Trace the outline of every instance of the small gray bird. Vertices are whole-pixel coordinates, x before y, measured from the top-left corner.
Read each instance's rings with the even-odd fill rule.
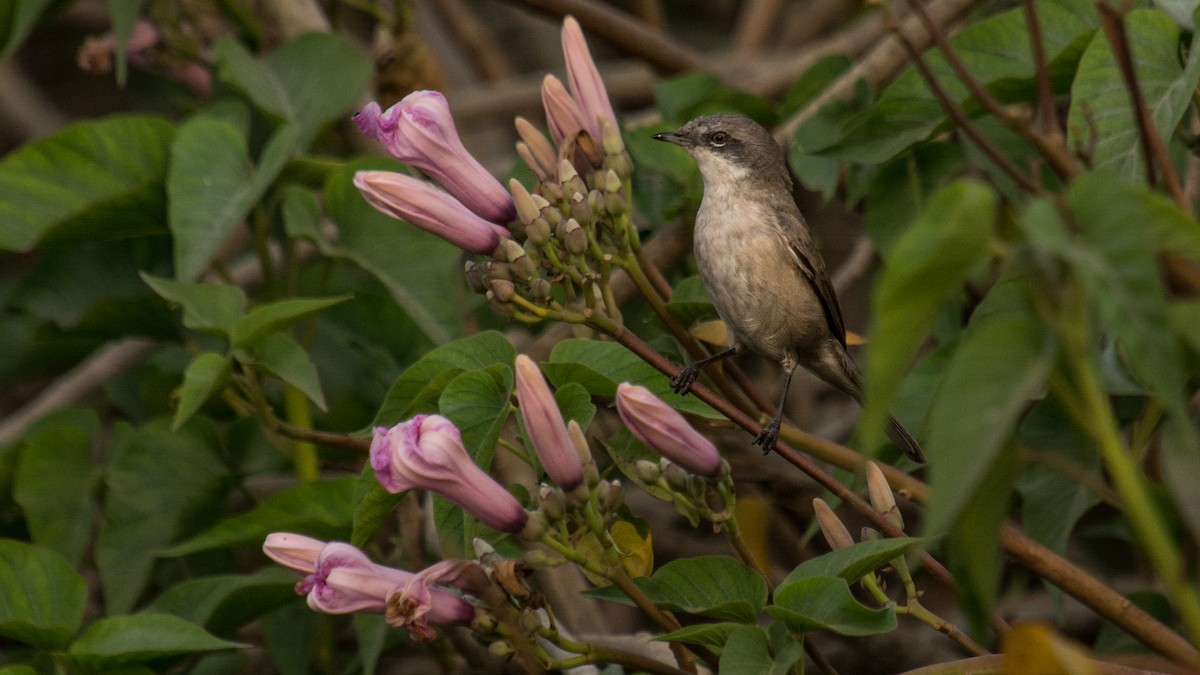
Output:
[[[846,332],[839,304],[823,261],[793,197],[792,186],[783,151],[764,127],[746,117],[729,113],[696,118],[675,132],[655,134],[654,138],[681,146],[696,160],[704,182],[704,195],[695,221],[694,254],[701,277],[731,337],[732,347],[683,368],[670,384],[677,393],[687,393],[702,367],[747,350],[780,362],[787,376],[776,416],[753,441],[768,452],[775,447],[791,377],[799,364],[861,403],[863,393],[858,369],[846,350]],[[915,462],[925,461],[920,446],[894,417],[889,417],[885,433]]]

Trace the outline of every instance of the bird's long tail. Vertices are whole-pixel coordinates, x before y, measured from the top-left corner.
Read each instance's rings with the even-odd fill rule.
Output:
[[[922,448],[901,423],[893,416],[889,416],[888,420],[885,427],[885,432],[889,439],[894,443],[910,458],[919,463],[925,463],[925,457]]]
[[[862,405],[863,397],[860,373],[855,363],[841,345],[832,345],[828,352],[830,357],[817,362],[812,369],[818,376],[849,394]],[[885,428],[886,435],[894,443],[909,457],[919,463],[924,463],[925,457],[922,448],[901,423],[893,416],[889,416]]]

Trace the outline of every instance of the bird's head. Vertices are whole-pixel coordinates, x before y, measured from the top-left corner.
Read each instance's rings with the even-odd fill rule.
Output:
[[[786,167],[782,150],[765,128],[748,117],[735,114],[717,114],[693,119],[676,131],[656,134],[653,138],[680,146],[689,152],[696,161],[707,184],[719,180],[742,180],[756,175],[763,178],[774,177],[781,172],[786,176]]]

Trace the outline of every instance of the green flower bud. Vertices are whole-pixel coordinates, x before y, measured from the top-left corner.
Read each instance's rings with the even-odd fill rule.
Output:
[[[560,161],[558,169],[558,177],[565,198],[570,199],[573,195],[580,194],[586,194],[588,190],[583,180],[579,175],[574,166],[569,160],[564,159]]]
[[[550,522],[555,522],[561,520],[565,515],[565,496],[562,490],[545,485],[542,485],[539,490],[540,511],[544,513]]]
[[[488,269],[483,265],[477,264],[472,261],[465,262],[465,275],[468,283],[472,290],[481,294],[486,292],[488,279]]]
[[[688,482],[689,475],[687,471],[681,467],[665,460],[662,463],[662,471],[663,477],[672,490],[683,493],[688,493]]]
[[[587,194],[587,202],[594,216],[598,217],[606,213],[606,201],[603,194],[600,190],[594,189]]]
[[[573,254],[578,255],[585,253],[588,247],[587,234],[575,219],[568,219],[560,224],[556,231],[556,235],[563,244],[567,251]]]
[[[546,219],[539,215],[530,223],[526,227],[525,233],[528,241],[540,246],[549,241],[551,234],[550,226]]]
[[[570,208],[571,216],[581,224],[585,226],[590,225],[593,221],[594,216],[586,194],[577,193],[571,197],[570,204]]]
[[[498,302],[505,303],[510,302],[515,295],[515,284],[511,281],[498,279],[494,279],[489,282],[489,287],[493,296]]]
[[[532,281],[530,287],[530,295],[536,300],[543,301],[549,299],[552,293],[552,286],[548,280],[539,277]]]
[[[513,648],[506,642],[502,641],[492,642],[488,647],[488,652],[496,657],[503,658],[507,658],[512,656],[514,652]]]
[[[635,464],[635,472],[638,479],[643,483],[652,485],[657,483],[662,474],[659,464],[646,460],[638,460]]]

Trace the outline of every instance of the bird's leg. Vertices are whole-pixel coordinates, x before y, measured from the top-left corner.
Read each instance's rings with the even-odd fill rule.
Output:
[[[670,384],[672,390],[677,394],[686,394],[689,390],[703,368],[711,364],[737,354],[737,347],[730,347],[720,352],[683,367],[677,375],[671,379]]]
[[[772,420],[766,425],[752,443],[761,446],[764,455],[768,454],[774,449],[780,430],[783,413],[793,373],[795,369],[794,364],[786,373],[785,382],[776,414]]]

